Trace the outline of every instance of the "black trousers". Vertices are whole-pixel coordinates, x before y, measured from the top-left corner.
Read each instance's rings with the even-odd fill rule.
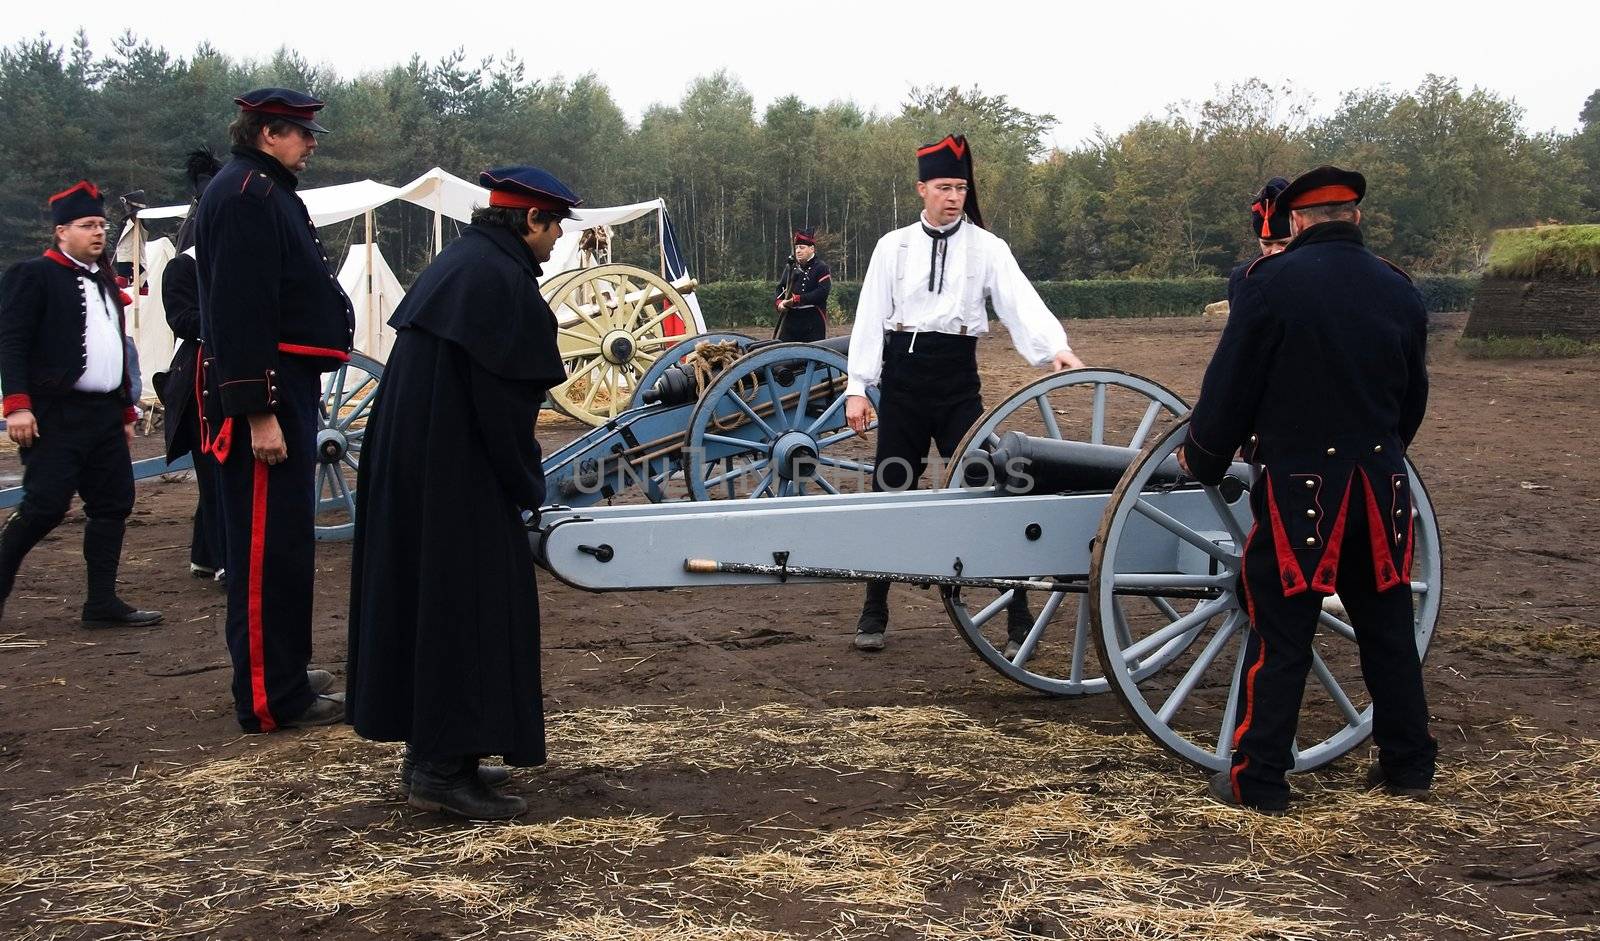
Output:
[[[779,313],[782,318],[777,336],[778,340],[788,342],[816,342],[826,338],[826,321],[821,310],[815,307],[798,307]]]
[[[880,390],[873,490],[877,492],[900,492],[916,488],[929,467],[929,444],[948,462],[964,436],[984,411],[976,359],[976,337],[895,331],[885,334]],[[887,626],[888,581],[867,582],[860,625]],[[934,486],[943,486],[948,464],[935,470]]]
[[[885,334],[875,457],[874,491],[914,490],[928,469],[930,443],[942,458],[949,460],[963,437],[982,414],[983,406],[976,357],[976,338],[937,333],[915,334],[899,331]],[[942,487],[943,479],[933,482]]]
[[[22,450],[24,497],[0,536],[0,599],[8,598],[23,557],[66,517],[73,494],[80,495],[87,520],[84,536],[87,588],[86,608],[115,603],[115,582],[127,518],[131,513],[135,493],[121,397],[115,393],[74,393],[63,396],[38,397],[32,405],[40,433],[34,445]]]
[[[316,698],[305,677],[312,650],[312,603],[315,573],[315,479],[320,373],[292,357],[284,356],[277,369],[278,418],[288,450],[288,460],[271,467],[254,459],[248,422],[244,416],[234,417],[231,447],[219,469],[221,504],[225,530],[228,598],[226,636],[233,667],[233,693],[238,721],[246,732],[268,732],[305,711]]]
[[[191,453],[198,491],[196,508],[193,516],[190,561],[192,565],[215,571],[226,567],[226,538],[222,512],[221,472],[213,458],[196,447]],[[186,418],[194,426],[193,435],[197,442],[201,436],[197,417],[192,414]]]
[[[1250,626],[1244,654],[1245,671],[1236,724],[1232,771],[1236,796],[1247,803],[1280,808],[1289,797],[1285,775],[1293,765],[1292,747],[1309,670],[1323,595],[1309,590],[1289,598],[1283,595],[1270,529],[1259,527],[1247,544],[1243,579]],[[1373,569],[1364,493],[1351,493],[1336,585],[1356,633],[1362,673],[1373,704],[1373,738],[1379,749],[1379,760],[1389,780],[1399,785],[1422,787],[1432,783],[1437,745],[1428,731],[1428,715],[1420,661],[1415,641],[1412,599],[1408,584],[1379,593]],[[1258,519],[1265,519],[1264,497],[1253,496]]]

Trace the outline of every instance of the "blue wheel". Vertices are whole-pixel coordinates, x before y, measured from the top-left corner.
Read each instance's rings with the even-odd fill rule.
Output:
[[[690,419],[683,460],[688,492],[696,500],[870,491],[873,469],[873,446],[845,425],[846,357],[838,352],[811,344],[785,343],[762,346],[731,365],[705,389]],[[876,389],[867,390],[874,411],[878,404]]]

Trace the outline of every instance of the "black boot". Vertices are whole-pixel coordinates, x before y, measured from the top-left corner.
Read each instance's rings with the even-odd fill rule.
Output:
[[[1029,606],[1026,590],[1015,590],[1007,608],[1007,629],[1008,641],[1002,653],[1007,660],[1015,660],[1034,625],[1035,616]]]
[[[511,777],[511,770],[504,766],[487,766],[479,764],[474,759],[473,763],[476,768],[479,779],[487,786],[498,787],[507,784]],[[401,782],[401,796],[408,799],[411,793],[414,770],[416,762],[411,747],[408,745],[402,759],[400,776]]]
[[[887,601],[890,583],[886,581],[869,581],[867,585],[863,606],[858,622],[854,645],[858,649],[866,651],[876,651],[884,649],[888,617],[888,608]]]
[[[35,518],[25,516],[20,512],[14,512],[0,529],[0,612],[11,592],[22,561],[26,554],[54,528],[55,522],[46,524]]]
[[[91,518],[86,522],[83,549],[87,578],[87,599],[82,610],[82,621],[95,623],[146,626],[162,621],[161,612],[139,610],[117,597],[115,588],[116,578],[125,531],[125,520],[118,518]]]
[[[480,780],[476,758],[452,758],[441,760],[413,760],[412,785],[408,800],[411,805],[423,810],[439,811],[474,820],[505,820],[514,818],[526,812],[527,804],[521,797],[499,794]]]

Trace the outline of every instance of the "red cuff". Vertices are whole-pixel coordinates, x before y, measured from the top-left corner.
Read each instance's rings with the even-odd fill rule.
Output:
[[[124,424],[130,424],[134,422],[139,418],[136,406],[129,406],[124,409],[123,418],[124,416]]]
[[[25,393],[18,393],[4,396],[0,409],[7,416],[18,410],[31,410],[31,397]]]

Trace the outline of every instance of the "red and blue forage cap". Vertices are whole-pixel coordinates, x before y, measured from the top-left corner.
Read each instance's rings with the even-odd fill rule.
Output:
[[[49,199],[52,221],[56,225],[67,225],[80,218],[105,216],[103,197],[96,185],[86,180],[81,180],[67,189],[52,195]]]
[[[1366,183],[1363,174],[1329,165],[1324,165],[1304,173],[1294,179],[1277,198],[1286,210],[1301,210],[1321,206],[1360,202],[1365,195]]]
[[[1267,182],[1256,196],[1250,208],[1252,234],[1264,241],[1279,241],[1291,238],[1288,211],[1278,198],[1290,182],[1282,177],[1274,177]]]
[[[530,166],[509,166],[482,171],[479,177],[478,184],[490,190],[489,206],[518,209],[532,209],[561,214],[563,218],[573,218],[572,208],[582,204],[583,199],[553,175],[539,168]]]
[[[243,111],[268,115],[288,121],[314,133],[327,133],[327,129],[315,121],[316,113],[324,107],[324,102],[308,95],[285,88],[269,87],[252,90],[234,99]]]
[[[793,230],[793,244],[798,245],[808,245],[815,246],[816,242],[814,227],[803,227]]]
[[[918,182],[948,178],[966,180],[968,187],[964,208],[966,216],[977,226],[984,227],[979,209],[973,167],[973,155],[965,135],[947,135],[943,140],[917,148]]]

